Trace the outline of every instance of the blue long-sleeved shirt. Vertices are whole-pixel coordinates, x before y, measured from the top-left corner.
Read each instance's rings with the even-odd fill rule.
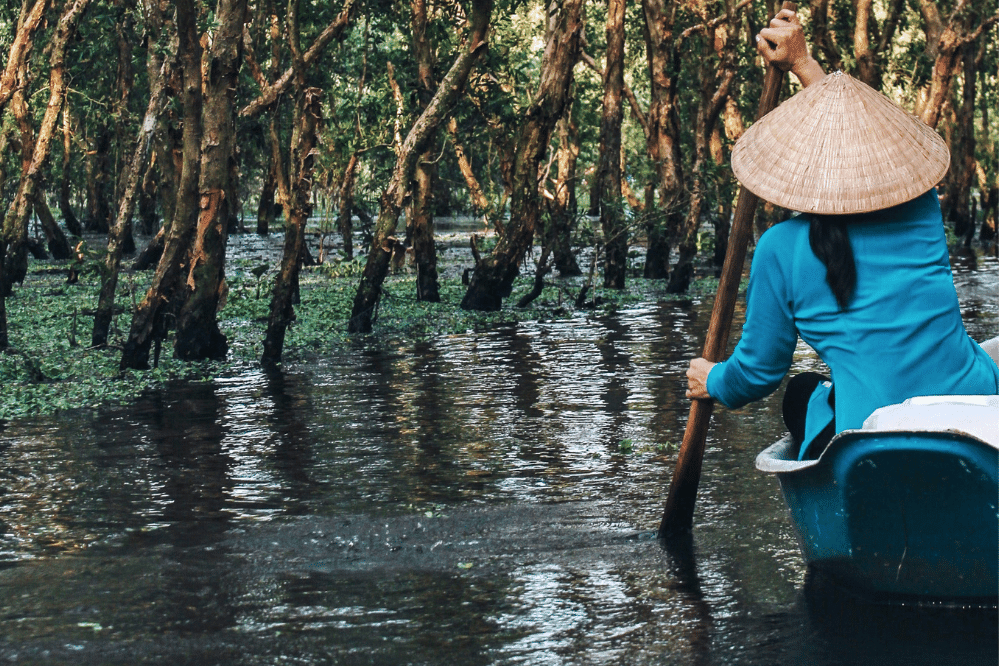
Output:
[[[999,368],[967,334],[961,318],[936,191],[932,190],[912,201],[886,210],[868,214],[847,226],[857,271],[856,289],[847,310],[841,312],[825,279],[826,268],[810,249],[808,217],[795,217],[768,230],[760,239],[753,258],[747,298],[747,316],[740,341],[730,359],[711,368],[706,386],[712,397],[734,409],[774,392],[790,367],[798,335],[828,364],[836,390],[835,432],[861,427],[864,420],[877,408],[920,395],[999,394]],[[813,409],[825,400],[812,400],[807,418],[814,423]],[[822,426],[806,425],[806,441]]]

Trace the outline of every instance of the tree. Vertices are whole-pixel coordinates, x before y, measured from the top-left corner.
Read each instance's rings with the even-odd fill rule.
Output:
[[[512,192],[510,203],[510,219],[491,254],[478,262],[461,304],[462,309],[489,311],[501,309],[503,299],[511,293],[513,282],[519,272],[519,265],[532,243],[540,214],[538,173],[540,164],[549,147],[550,138],[556,124],[562,117],[569,103],[574,66],[579,61],[580,41],[583,29],[582,0],[565,0],[559,4],[553,3],[549,18],[549,27],[537,91],[532,102],[525,112],[517,138],[510,179]]]
[[[400,148],[390,181],[380,198],[380,212],[365,267],[354,299],[348,331],[354,333],[370,332],[374,313],[380,298],[382,285],[387,274],[393,246],[393,236],[420,157],[436,134],[439,125],[447,118],[464,87],[475,61],[486,46],[486,37],[493,6],[492,0],[473,0],[468,18],[468,37],[464,46],[438,87],[431,101],[413,124]]]
[[[158,123],[166,101],[166,90],[171,62],[164,57],[158,46],[165,17],[166,3],[162,0],[142,0],[148,33],[147,68],[150,84],[150,98],[128,167],[122,174],[124,183],[115,220],[108,236],[107,252],[102,273],[102,283],[95,315],[91,343],[94,347],[106,345],[113,311],[122,254],[126,245],[130,220],[134,210],[140,181],[146,170],[152,145],[153,133]]]
[[[280,269],[273,286],[268,325],[263,346],[262,362],[273,365],[281,360],[286,330],[294,315],[293,308],[294,298],[298,291],[298,280],[304,249],[304,235],[306,223],[311,212],[312,183],[318,125],[322,115],[320,99],[321,90],[306,85],[306,65],[299,44],[298,0],[289,0],[287,30],[294,72],[293,85],[295,106],[289,163],[290,172],[286,181],[279,184],[279,189],[283,194],[281,203],[286,213],[285,243]],[[358,7],[352,0],[348,0],[337,21],[345,31]]]
[[[726,24],[733,23],[738,10],[733,0],[727,0],[726,13],[710,21],[706,15],[701,16],[703,23],[687,29],[681,36],[682,41],[697,32],[704,32],[698,79],[700,83],[699,102],[696,108],[694,139],[694,161],[691,170],[691,180],[688,184],[690,195],[679,247],[679,255],[670,276],[667,290],[671,293],[686,293],[693,275],[693,266],[702,214],[706,206],[705,188],[710,156],[710,140],[718,118],[723,108],[736,73],[734,32],[726,29]]]
[[[606,65],[604,77],[604,91],[600,138],[600,165],[597,178],[601,181],[600,213],[604,242],[604,287],[624,289],[627,264],[628,238],[621,202],[621,125],[623,117],[622,94],[624,84],[625,0],[608,0]]]
[[[32,158],[21,178],[17,194],[5,216],[0,243],[0,350],[9,347],[6,312],[6,299],[11,292],[13,282],[22,280],[27,266],[26,249],[27,223],[31,207],[36,199],[44,168],[49,158],[51,141],[66,90],[65,65],[67,49],[81,15],[89,4],[89,0],[73,0],[65,4],[49,46],[50,58],[49,95],[48,102],[33,148]]]

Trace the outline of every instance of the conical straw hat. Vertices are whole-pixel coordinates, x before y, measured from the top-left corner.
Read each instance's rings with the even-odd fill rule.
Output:
[[[943,139],[924,123],[869,86],[841,72],[827,76],[792,97],[750,127],[733,147],[732,168],[741,184],[764,200],[795,211],[828,215],[851,214],[883,209],[911,200],[935,186],[946,172],[949,164],[949,151]]]

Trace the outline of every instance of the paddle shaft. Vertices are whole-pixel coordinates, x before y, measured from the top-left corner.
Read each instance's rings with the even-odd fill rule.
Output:
[[[727,250],[713,307],[702,355],[707,361],[718,362],[722,360],[726,349],[748,245],[759,197],[741,187],[735,210]],[[689,531],[691,527],[710,417],[714,401],[709,399],[692,400],[686,429],[671,482],[662,520],[658,532],[660,539]],[[776,107],[784,74],[771,63],[767,69],[757,116],[757,121]],[[797,3],[785,1],[781,8],[795,10]]]

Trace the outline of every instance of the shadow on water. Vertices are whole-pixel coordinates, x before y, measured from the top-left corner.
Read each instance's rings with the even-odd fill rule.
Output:
[[[198,664],[617,664],[704,665],[995,664],[999,658],[996,612],[880,606],[861,601],[808,571],[801,561],[777,483],[753,469],[755,453],[782,434],[776,397],[737,411],[715,410],[691,538],[663,546],[654,536],[688,409],[683,393],[685,364],[699,350],[710,304],[694,299],[642,305],[556,322],[529,322],[408,344],[375,340],[357,341],[313,363],[269,372],[252,372],[211,383],[174,383],[126,408],[23,421],[0,429],[0,661],[29,664],[127,663]],[[986,257],[975,267],[954,268],[969,332],[980,339],[999,325],[997,262]],[[795,354],[795,371],[816,368],[819,360],[803,345]]]

